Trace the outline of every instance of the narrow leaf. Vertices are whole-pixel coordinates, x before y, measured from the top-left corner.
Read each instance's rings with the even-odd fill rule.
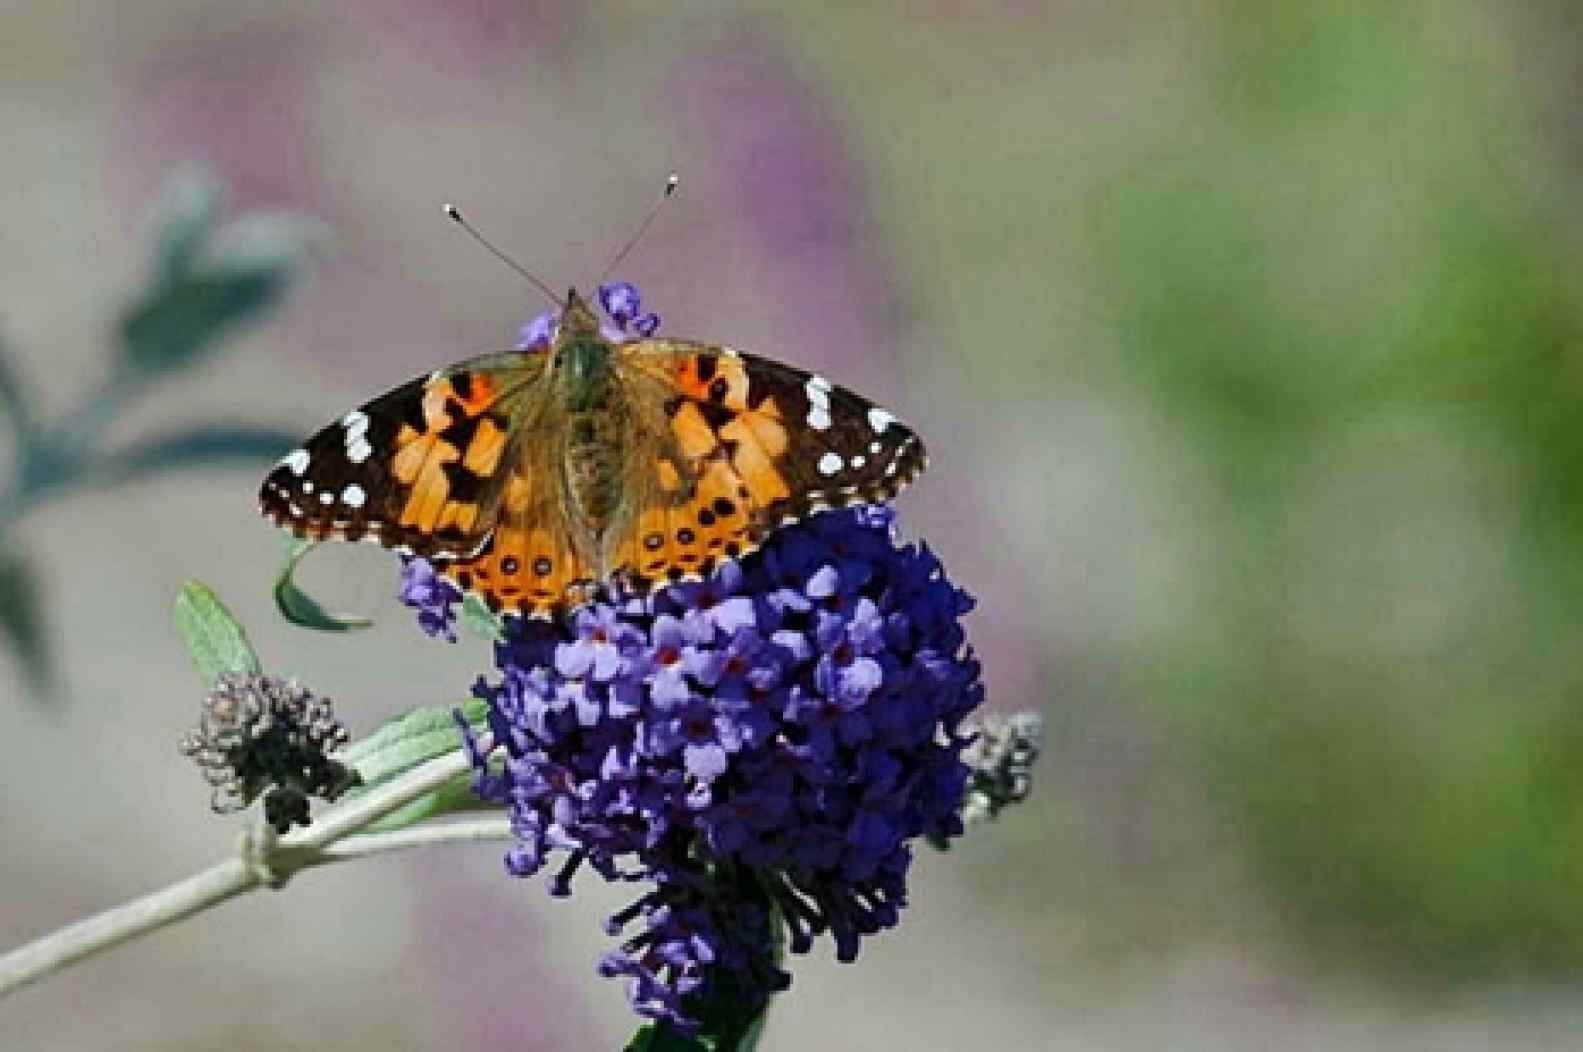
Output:
[[[176,625],[205,685],[212,688],[221,675],[228,672],[250,675],[261,674],[262,666],[243,629],[208,587],[197,581],[187,581],[177,598],[174,614]]]
[[[261,314],[278,300],[286,286],[289,275],[281,269],[269,267],[248,267],[185,276],[173,283],[156,287],[129,308],[121,320],[118,332],[124,361],[136,371],[147,375],[187,366],[214,349],[230,329]]]
[[[360,794],[434,758],[456,752],[462,748],[462,737],[452,714],[458,708],[476,733],[486,729],[487,705],[479,699],[471,699],[458,706],[424,706],[389,721],[341,751],[336,758],[356,768],[363,781],[352,795]],[[496,808],[479,800],[471,790],[472,776],[469,771],[378,821],[370,829],[382,831],[402,828],[422,820],[444,814]]]
[[[461,736],[452,713],[459,708],[471,727],[482,732],[486,725],[487,704],[475,697],[457,705],[435,705],[418,707],[387,721],[370,733],[351,743],[338,753],[338,759],[357,767],[363,779],[362,790],[366,790],[434,757],[461,748]]]
[[[374,623],[369,619],[356,614],[334,614],[327,611],[315,600],[300,589],[294,582],[294,574],[301,559],[316,546],[316,541],[294,541],[274,587],[274,596],[278,610],[286,620],[301,627],[324,631],[345,631],[366,628]]]
[[[96,482],[122,482],[176,469],[207,464],[268,462],[293,446],[300,436],[281,429],[214,423],[153,437],[101,458],[93,472]]]
[[[54,666],[49,644],[49,635],[42,611],[40,591],[32,565],[15,550],[0,557],[0,632],[17,659],[21,672],[35,693],[42,696],[51,692],[55,685]]]
[[[504,628],[500,617],[480,598],[475,594],[470,592],[465,595],[462,606],[462,621],[471,633],[491,642],[501,642],[504,638]]]

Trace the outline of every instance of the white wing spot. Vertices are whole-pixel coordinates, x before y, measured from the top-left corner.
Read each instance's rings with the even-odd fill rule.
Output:
[[[874,440],[869,447],[869,453],[876,455],[882,452],[883,448],[883,444],[878,440]]]
[[[830,476],[835,475],[843,469],[844,465],[843,457],[832,451],[828,451],[821,457],[817,465],[818,469],[823,475]]]
[[[311,494],[314,490],[314,485],[312,481],[308,479],[304,479],[301,483],[301,489],[304,494]]]
[[[898,420],[894,415],[879,407],[870,407],[868,414],[869,422],[875,433],[882,433],[893,423]]]
[[[363,506],[366,500],[366,494],[362,487],[356,483],[350,483],[342,490],[341,499],[348,507],[359,508]]]
[[[832,421],[827,409],[815,405],[810,410],[806,421],[813,429],[821,431],[828,430],[831,426]]]
[[[372,447],[360,433],[357,438],[348,442],[346,453],[349,460],[355,464],[360,464],[367,460],[372,454]]]
[[[309,453],[302,447],[294,450],[280,461],[281,465],[285,466],[295,475],[300,477],[306,472],[311,460]]]
[[[335,499],[334,493],[327,491],[322,491],[320,494],[320,499],[322,504],[327,505],[334,503]]]
[[[831,388],[829,382],[820,376],[812,376],[805,382],[805,393],[811,407],[823,410],[827,412],[829,408],[829,395]]]
[[[865,457],[861,455],[856,455],[851,458],[850,463],[851,467],[855,469],[861,468],[865,465],[866,461]]]
[[[366,432],[370,422],[368,415],[360,410],[352,410],[344,416],[341,422],[347,433],[347,438],[350,442],[354,436],[358,436]]]

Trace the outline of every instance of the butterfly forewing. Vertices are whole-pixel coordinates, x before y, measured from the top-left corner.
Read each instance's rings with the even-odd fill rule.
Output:
[[[508,441],[514,429],[515,403],[544,367],[544,355],[488,355],[406,383],[338,419],[285,456],[266,477],[259,492],[262,513],[301,538],[367,540],[409,553],[434,557],[471,556],[489,537],[497,514]]]

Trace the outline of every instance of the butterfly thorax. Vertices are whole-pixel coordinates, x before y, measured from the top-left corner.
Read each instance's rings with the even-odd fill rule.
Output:
[[[596,320],[573,291],[569,296],[569,306],[551,350],[551,388],[564,421],[563,465],[568,499],[585,527],[595,534],[602,532],[619,501],[621,468],[625,454],[626,410],[620,399],[615,373],[615,348],[600,334]]]

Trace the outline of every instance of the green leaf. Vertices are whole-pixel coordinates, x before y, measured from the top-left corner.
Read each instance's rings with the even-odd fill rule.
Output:
[[[55,686],[54,665],[49,645],[49,636],[42,612],[40,592],[32,566],[25,557],[13,550],[0,557],[0,631],[16,657],[21,671],[35,694],[43,695],[51,692]]]
[[[504,638],[504,626],[499,616],[480,598],[475,594],[470,592],[465,595],[462,606],[462,619],[465,626],[474,634],[491,642],[501,642]]]
[[[102,457],[93,472],[95,482],[120,482],[186,467],[231,462],[247,463],[268,462],[293,446],[300,436],[295,433],[273,428],[220,424],[197,425],[188,429],[154,437]]]
[[[351,795],[361,794],[439,756],[454,753],[462,748],[462,739],[452,714],[458,708],[474,731],[486,730],[487,704],[479,699],[471,699],[456,706],[424,706],[391,720],[341,751],[336,758],[356,768],[363,781]],[[434,791],[415,800],[370,826],[371,832],[398,829],[438,815],[477,810],[494,810],[498,806],[480,801],[471,790],[472,772],[464,772]]]
[[[118,333],[124,362],[136,373],[150,374],[172,370],[192,363],[216,347],[227,331],[274,305],[286,287],[289,274],[275,267],[245,267],[233,270],[191,275],[153,290],[131,306],[121,319]]]
[[[646,1024],[638,1031],[625,1047],[624,1052],[715,1052],[714,1046],[697,1039],[689,1038],[679,1033],[667,1023]]]
[[[354,614],[333,614],[327,611],[315,600],[300,589],[294,582],[294,574],[301,559],[316,546],[316,542],[303,540],[292,542],[288,555],[274,586],[274,596],[278,610],[286,620],[301,627],[324,631],[346,631],[370,627],[373,623],[370,619]]]
[[[167,182],[157,217],[152,283],[122,315],[119,332],[123,364],[132,375],[149,376],[187,365],[214,349],[229,330],[273,307],[307,258],[317,227],[302,218],[284,213],[251,212],[220,228],[215,225],[224,204],[223,187],[210,176],[189,170]]]
[[[208,587],[197,581],[187,581],[176,599],[174,616],[176,625],[206,687],[213,687],[221,675],[228,672],[246,675],[262,674],[262,666],[243,629]]]
[[[459,708],[471,727],[482,730],[486,727],[487,705],[482,699],[471,698],[459,704],[421,706],[389,720],[369,734],[351,743],[337,754],[337,758],[358,768],[364,782],[359,791],[378,785],[436,756],[461,748],[461,738],[452,713]]]
[[[35,437],[36,426],[32,409],[33,405],[22,379],[16,368],[15,360],[8,345],[0,342],[0,408],[10,420],[14,436],[24,453]]]

